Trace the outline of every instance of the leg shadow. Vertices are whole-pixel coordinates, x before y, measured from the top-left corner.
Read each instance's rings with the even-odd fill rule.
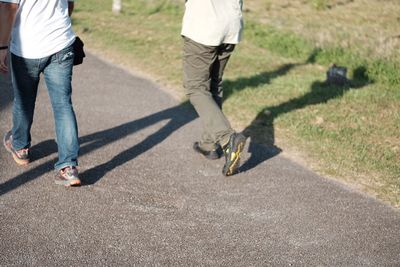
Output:
[[[283,151],[279,148],[275,146],[268,146],[261,144],[259,144],[253,141],[250,141],[248,152],[251,154],[250,158],[241,166],[239,167],[238,171],[240,172],[244,172],[250,170],[254,168],[265,161],[270,159],[276,156],[282,152]]]
[[[140,143],[122,152],[107,162],[86,171],[81,174],[83,184],[93,184],[102,178],[106,173],[144,153],[164,140],[175,131],[193,120],[197,117],[193,109],[189,108],[187,102],[182,104],[118,126],[89,135],[80,138],[81,149],[80,156],[87,154],[126,137],[154,124],[164,120],[170,121],[165,126],[146,138]],[[52,171],[56,160],[50,160],[1,184],[0,185],[0,195],[6,194],[24,184],[38,178],[48,172]],[[57,148],[53,140],[47,140],[31,148],[37,150],[33,155],[36,160],[40,157],[46,156],[56,152]]]
[[[50,140],[46,140],[35,145],[30,148],[30,156],[31,162],[33,162],[41,158],[43,158],[55,153],[57,153],[57,146],[56,142],[52,139],[48,139]]]
[[[192,111],[183,118],[179,119],[171,119],[168,123],[156,132],[148,137],[138,144],[120,153],[107,162],[81,173],[82,185],[90,185],[95,183],[103,177],[103,176],[117,167],[122,165],[154,147],[166,139],[170,135],[184,125],[196,118],[196,114]],[[187,113],[190,110],[186,110]]]
[[[301,109],[305,108],[308,106],[327,103],[329,100],[343,97],[349,90],[357,90],[373,82],[365,75],[366,71],[364,66],[360,66],[354,70],[354,79],[347,82],[342,85],[336,85],[328,83],[325,81],[314,81],[310,87],[310,91],[301,96],[292,99],[275,106],[265,107],[243,132],[245,136],[250,137],[249,151],[251,156],[238,171],[246,171],[257,166],[259,164],[279,154],[282,150],[275,145],[275,129],[274,123],[275,119],[282,115]],[[279,69],[277,73],[283,73]],[[248,78],[249,82],[254,79]]]

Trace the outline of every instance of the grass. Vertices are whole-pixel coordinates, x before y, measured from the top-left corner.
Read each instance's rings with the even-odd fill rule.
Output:
[[[399,45],[394,37],[389,43],[376,45],[378,40],[398,35],[400,3],[388,0],[383,6],[372,0],[336,1],[300,1],[256,0],[245,2],[245,37],[233,55],[225,74],[225,95],[224,110],[235,126],[248,132],[254,141],[277,147],[324,175],[334,177],[357,187],[396,207],[400,207],[400,98]],[[182,1],[170,0],[123,0],[123,13],[117,16],[111,13],[111,0],[86,0],[78,3],[73,17],[75,30],[85,41],[86,47],[100,55],[132,69],[151,74],[153,78],[173,89],[183,98],[183,91],[181,87],[181,45],[180,30],[183,7]],[[324,82],[328,65],[336,63],[347,67],[352,83],[346,86],[329,86]],[[382,11],[385,16],[376,16],[376,11]]]

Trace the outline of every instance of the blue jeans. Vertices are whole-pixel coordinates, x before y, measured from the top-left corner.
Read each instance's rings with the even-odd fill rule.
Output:
[[[77,166],[77,159],[79,151],[78,134],[77,123],[71,100],[72,88],[71,84],[74,54],[72,46],[68,46],[59,52],[48,57],[37,59],[28,59],[11,54],[12,81],[14,94],[13,115],[13,126],[12,130],[13,140],[13,147],[17,150],[30,147],[31,143],[31,137],[30,132],[33,121],[34,110],[40,76],[43,72],[46,83],[53,111],[58,149],[58,160],[55,165],[55,169],[59,170],[67,166]]]

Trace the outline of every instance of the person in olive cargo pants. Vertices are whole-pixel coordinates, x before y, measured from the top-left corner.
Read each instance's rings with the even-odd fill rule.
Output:
[[[183,82],[188,98],[198,114],[203,125],[203,133],[200,141],[194,143],[194,150],[209,159],[219,159],[224,153],[225,159],[225,164],[222,171],[224,175],[228,176],[236,173],[240,160],[240,156],[246,141],[245,136],[234,131],[222,111],[222,99],[223,95],[222,84],[223,73],[229,59],[236,45],[240,40],[243,26],[242,15],[242,0],[188,0],[185,4],[185,11],[182,28],[183,43]],[[222,154],[219,149],[222,148]]]

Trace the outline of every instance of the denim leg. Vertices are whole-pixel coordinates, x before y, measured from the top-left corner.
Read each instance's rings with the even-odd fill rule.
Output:
[[[17,150],[24,148],[29,148],[31,144],[31,137],[30,132],[33,120],[35,104],[40,76],[40,59],[27,59],[11,54],[11,70],[12,84],[14,96],[13,109],[13,125],[12,129],[13,141],[13,147]]]
[[[51,56],[49,64],[44,68],[44,75],[50,98],[53,110],[58,149],[58,160],[55,165],[55,169],[59,170],[67,166],[77,166],[78,164],[77,160],[79,151],[78,134],[78,130],[76,118],[71,99],[72,89],[71,83],[72,79],[73,58],[74,56],[72,46],[70,46]]]

